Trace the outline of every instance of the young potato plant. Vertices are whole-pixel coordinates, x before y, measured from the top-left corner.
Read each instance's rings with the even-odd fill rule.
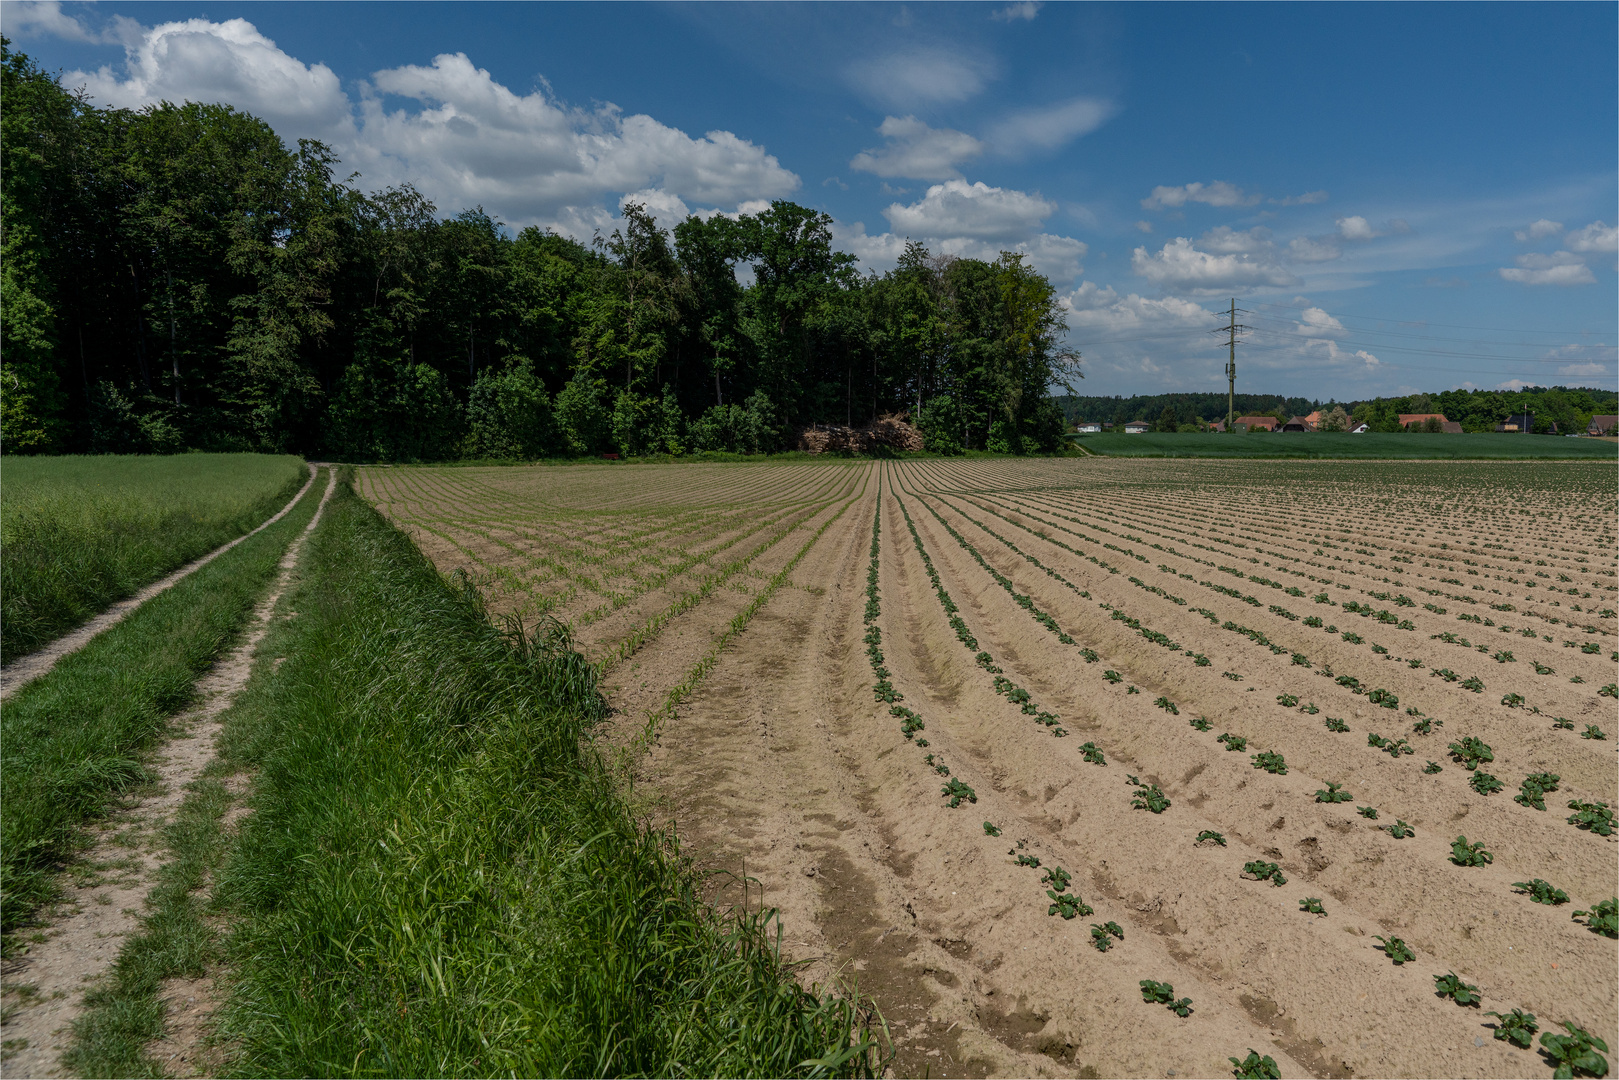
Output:
[[[1477,1007],[1482,999],[1477,986],[1463,982],[1453,971],[1445,975],[1434,977],[1436,994],[1442,998],[1449,998],[1459,1005]]]
[[[1487,796],[1503,789],[1503,783],[1492,774],[1479,770],[1472,775],[1469,780],[1469,786],[1481,795]]]
[[[1329,781],[1327,789],[1318,789],[1315,794],[1315,802],[1331,804],[1352,801],[1352,794],[1340,790],[1343,785]]]
[[[1398,709],[1399,699],[1393,692],[1382,689],[1373,689],[1367,698],[1370,703],[1387,709]]]
[[[1283,693],[1276,698],[1278,704],[1286,708],[1292,708],[1298,705],[1299,699],[1296,695]]]
[[[1426,774],[1432,775],[1442,772],[1442,767],[1439,763],[1429,760],[1422,771]]]
[[[1413,734],[1424,735],[1424,736],[1434,734],[1434,728],[1438,726],[1443,726],[1443,721],[1430,718],[1424,718],[1414,723],[1412,729]]]
[[[1319,715],[1320,709],[1312,701],[1299,708],[1299,711],[1307,715]]]
[[[1015,865],[1024,867],[1037,868],[1041,867],[1041,860],[1036,856],[1018,853],[1009,849],[1009,855],[1015,855]]]
[[[1103,924],[1091,924],[1090,933],[1093,945],[1098,951],[1107,952],[1111,947],[1113,937],[1123,941],[1124,934],[1122,928],[1115,922],[1110,921]]]
[[[1212,723],[1206,717],[1200,717],[1189,720],[1189,725],[1201,732],[1206,732],[1212,728]]]
[[[1374,939],[1382,943],[1380,947],[1394,964],[1398,966],[1417,959],[1416,955],[1403,940],[1397,937],[1385,938],[1377,935]]]
[[[1598,726],[1594,724],[1589,724],[1580,736],[1582,739],[1597,740],[1605,740],[1607,737],[1605,732]]]
[[[1497,1018],[1494,1036],[1496,1040],[1506,1041],[1523,1049],[1529,1049],[1538,1027],[1535,1015],[1519,1009],[1513,1009],[1509,1015],[1491,1011],[1483,1014]]]
[[[1139,689],[1133,685],[1127,685],[1126,690],[1126,695],[1136,694],[1140,693]]]
[[[1278,1066],[1272,1057],[1260,1055],[1250,1047],[1247,1057],[1240,1060],[1234,1056],[1228,1058],[1234,1066],[1233,1075],[1238,1080],[1280,1080],[1281,1074]]]
[[[1394,839],[1403,839],[1414,835],[1415,830],[1401,819],[1397,819],[1396,823],[1387,827],[1387,830]]]
[[[1571,721],[1562,717],[1555,717],[1553,725],[1553,730],[1574,730],[1575,724]]]
[[[1482,842],[1469,844],[1464,835],[1459,835],[1452,843],[1451,861],[1457,866],[1483,866],[1493,862],[1493,854],[1484,849]]]
[[[1153,704],[1174,716],[1179,714],[1178,707],[1165,696],[1159,696]]]
[[[1243,677],[1239,674],[1231,671],[1222,672],[1222,677],[1235,682],[1243,681]]]
[[[1228,751],[1241,752],[1246,750],[1247,742],[1246,737],[1232,735],[1228,733],[1224,733],[1216,739],[1218,741],[1225,744]]]
[[[1557,790],[1561,775],[1543,772],[1529,775],[1522,781],[1520,793],[1513,798],[1516,803],[1542,811],[1546,810],[1543,796]]]
[[[1450,755],[1464,767],[1470,770],[1476,770],[1480,764],[1494,761],[1493,749],[1477,737],[1468,736],[1449,744]]]
[[[1611,938],[1619,938],[1619,897],[1598,902],[1591,910],[1580,910],[1573,912],[1573,917],[1576,921],[1583,917],[1588,930]]]
[[[1286,775],[1287,768],[1283,754],[1271,751],[1266,751],[1250,756],[1254,768],[1276,775]]]
[[[1133,809],[1145,809],[1155,814],[1161,814],[1166,810],[1171,807],[1172,803],[1156,785],[1147,785],[1136,782],[1137,789],[1133,796],[1131,805]]]
[[[1047,885],[1056,892],[1066,892],[1073,876],[1060,866],[1050,868],[1042,875],[1041,884]]]
[[[1603,1077],[1608,1074],[1608,1061],[1597,1051],[1608,1052],[1609,1048],[1602,1039],[1591,1034],[1583,1028],[1568,1022],[1559,1023],[1570,1034],[1564,1035],[1547,1032],[1540,1035],[1541,1050],[1555,1065],[1553,1080],[1578,1076]]]
[[[1210,830],[1203,830],[1198,833],[1194,841],[1194,845],[1200,845],[1206,841],[1211,842],[1219,846],[1226,846],[1226,841],[1222,833]]]
[[[1179,1017],[1189,1016],[1193,1010],[1191,998],[1175,999],[1172,984],[1156,982],[1151,980],[1143,980],[1139,983],[1145,1003],[1164,1004]]]
[[[1357,806],[1357,811],[1360,816],[1375,821],[1378,817],[1378,812],[1375,807],[1365,806]]]
[[[1282,873],[1278,864],[1261,860],[1254,860],[1246,863],[1243,869],[1243,875],[1251,875],[1252,879],[1256,881],[1271,880],[1276,887],[1284,886],[1287,880]]]
[[[1344,720],[1339,718],[1327,717],[1324,722],[1325,727],[1330,731],[1340,733],[1345,733],[1349,731],[1349,727]]]
[[[1525,705],[1525,700],[1522,695],[1515,693],[1508,693],[1502,697],[1500,704],[1509,708],[1521,708]]]
[[[1309,897],[1300,899],[1300,911],[1306,913],[1321,915],[1325,915],[1326,913],[1320,898],[1316,897]]]
[[[1110,669],[1103,672],[1103,677],[1109,684],[1116,684],[1123,681],[1123,676],[1116,671]]]
[[[963,799],[969,802],[976,803],[976,793],[973,789],[958,779],[953,779],[941,788],[941,795],[949,800],[947,805],[952,809],[960,806]]]
[[[1541,675],[1550,675],[1555,674],[1555,670],[1551,667],[1535,661],[1533,664],[1535,672]]]
[[[1572,800],[1566,805],[1577,812],[1566,819],[1568,823],[1602,836],[1614,835],[1616,829],[1615,813],[1608,803],[1600,801],[1586,802]]]
[[[1104,752],[1092,742],[1087,742],[1080,747],[1083,756],[1083,760],[1089,763],[1106,766],[1106,762]]]
[[[1470,677],[1460,683],[1461,687],[1475,693],[1481,693],[1485,690],[1485,685],[1482,681],[1475,677]]]
[[[1002,835],[1002,830],[989,821],[983,821],[983,827],[985,835],[992,837],[998,837]]]
[[[1046,891],[1048,898],[1052,901],[1048,907],[1048,915],[1059,915],[1066,920],[1071,920],[1081,915],[1090,915],[1094,913],[1093,909],[1082,901],[1076,894],[1060,893],[1049,889]]]
[[[1535,878],[1528,882],[1513,882],[1512,887],[1525,893],[1533,902],[1553,906],[1569,902],[1569,896],[1565,891],[1558,889],[1543,879]]]

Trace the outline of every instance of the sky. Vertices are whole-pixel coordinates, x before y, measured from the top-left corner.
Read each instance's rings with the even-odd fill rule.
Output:
[[[1456,388],[1619,385],[1619,4],[1283,4],[987,4],[73,3],[0,1],[0,33],[98,104],[138,108],[163,100],[222,101],[267,119],[284,139],[315,138],[331,145],[367,190],[411,182],[447,216],[478,205],[515,229],[537,225],[585,240],[610,231],[626,198],[645,203],[667,228],[689,213],[745,213],[787,198],[830,214],[836,243],[870,273],[890,270],[908,238],[965,258],[1021,251],[1056,287],[1091,394],[1225,391],[1224,313],[1234,301],[1248,330],[1238,348],[1238,391],[1346,400]]]

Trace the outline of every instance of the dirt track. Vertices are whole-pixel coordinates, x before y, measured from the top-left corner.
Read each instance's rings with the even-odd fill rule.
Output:
[[[1453,971],[1481,988],[1485,1008],[1577,1022],[1615,1045],[1615,946],[1568,916],[1613,894],[1619,843],[1565,823],[1567,799],[1611,799],[1615,786],[1613,702],[1595,691],[1615,678],[1605,572],[1613,566],[1611,497],[1559,466],[1494,467],[1559,519],[1501,520],[1469,473],[1266,465],[1259,486],[1242,465],[1088,461],[861,467],[865,484],[830,492],[821,508],[712,594],[672,617],[608,677],[622,724],[637,730],[768,578],[829,521],[790,576],[660,727],[639,788],[654,818],[672,817],[698,861],[757,879],[809,981],[856,975],[895,1027],[899,1075],[1225,1075],[1250,1046],[1276,1058],[1285,1075],[1544,1075],[1541,1057],[1492,1038],[1491,1018],[1435,996],[1433,976]],[[881,641],[894,688],[925,721],[926,750],[904,737],[887,703],[874,702],[862,611],[873,516],[880,509]],[[901,512],[902,507],[977,645],[1069,733],[1061,739],[1005,698],[948,621]],[[775,502],[773,483],[804,483],[802,468],[758,471],[713,512],[761,518]],[[1505,791],[1480,796],[1445,747],[1465,734],[1490,743]],[[1384,482],[1382,509],[1326,522],[1297,511],[1340,483],[1348,491]],[[1050,916],[1041,873],[1061,865],[1094,914],[1070,921]],[[1562,777],[1543,813],[1511,801],[1518,780],[1533,771]],[[1166,981],[1195,1004],[1189,1018],[1141,1001],[1140,979]],[[929,754],[976,791],[977,802],[946,808]],[[1131,808],[1130,774],[1160,787],[1173,805],[1160,816]],[[1491,866],[1453,866],[1449,841],[1463,832],[1495,853]],[[1511,883],[1546,877],[1574,899],[1557,907],[1530,903]],[[625,605],[644,619],[677,599],[680,576]],[[1066,645],[995,581],[964,544],[1074,641]],[[1290,880],[1282,889],[1242,876],[1248,860],[1277,862]],[[1114,921],[1125,934],[1107,953],[1091,948],[1089,925]],[[1373,935],[1402,937],[1418,960],[1395,967]],[[1368,733],[1409,741],[1415,754],[1395,757],[1367,745]],[[1606,727],[1606,742],[1551,726],[1561,716]],[[1256,770],[1251,754],[1283,753],[1286,776]],[[1142,639],[1115,611],[1181,645],[1174,650]],[[1351,803],[1316,803],[1329,780],[1354,795]],[[1349,612],[1393,609],[1410,630]],[[1487,654],[1440,638],[1459,630],[1487,644]],[[1229,753],[1215,738],[1225,731],[1248,739],[1244,753]],[[676,491],[698,469],[673,467],[664,488]],[[1372,687],[1398,695],[1399,709],[1371,704]],[[1042,870],[1016,866],[1008,849],[1041,858]],[[1193,843],[1203,829],[1224,833],[1226,847]],[[1398,841],[1382,828],[1399,818],[1416,830]],[[1083,761],[1086,741],[1106,752],[1106,766]],[[1321,897],[1326,915],[1301,913],[1303,896]],[[1359,694],[1322,671],[1358,678]]]

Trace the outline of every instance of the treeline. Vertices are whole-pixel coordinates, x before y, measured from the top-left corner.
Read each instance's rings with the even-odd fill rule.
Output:
[[[934,255],[914,243],[890,274],[860,276],[853,256],[832,248],[829,216],[785,201],[755,215],[689,217],[667,234],[640,205],[624,205],[622,228],[587,245],[530,227],[515,234],[479,208],[446,217],[409,185],[370,194],[335,178],[341,163],[317,141],[286,148],[267,123],[219,104],[160,105],[137,111],[97,108],[6,47],[0,137],[4,301],[1,442],[7,452],[288,451],[370,460],[778,449],[794,429],[814,423],[854,425],[903,409],[919,420],[934,450],[1054,448],[1061,442],[1062,414],[1047,389],[1079,374],[1051,285],[1013,253],[992,263]]]
[[[1399,414],[1440,413],[1469,432],[1491,432],[1508,417],[1528,413],[1535,433],[1583,433],[1593,415],[1619,414],[1619,392],[1609,389],[1553,387],[1513,391],[1469,390],[1345,401],[1244,394],[1235,395],[1235,415],[1269,415],[1284,421],[1292,417],[1342,408],[1355,423],[1366,422],[1372,431],[1400,432]],[[1068,423],[1110,422],[1117,426],[1134,421],[1147,421],[1158,431],[1194,430],[1227,416],[1227,395],[1218,393],[1096,397],[1064,396],[1058,399]]]

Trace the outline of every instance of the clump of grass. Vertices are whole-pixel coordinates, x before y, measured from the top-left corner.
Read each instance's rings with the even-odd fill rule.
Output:
[[[351,494],[344,493],[310,544],[311,571],[287,628],[289,655],[230,731],[228,752],[258,771],[255,805],[220,873],[217,892],[237,929],[226,947],[236,978],[219,1020],[243,1073],[381,1072],[424,1075],[745,1074],[872,1074],[884,1068],[871,1021],[855,996],[802,989],[778,953],[773,911],[710,909],[671,832],[638,829],[590,741],[605,712],[592,669],[556,625],[535,633],[501,632],[488,622],[470,585],[452,589],[406,540]]]

